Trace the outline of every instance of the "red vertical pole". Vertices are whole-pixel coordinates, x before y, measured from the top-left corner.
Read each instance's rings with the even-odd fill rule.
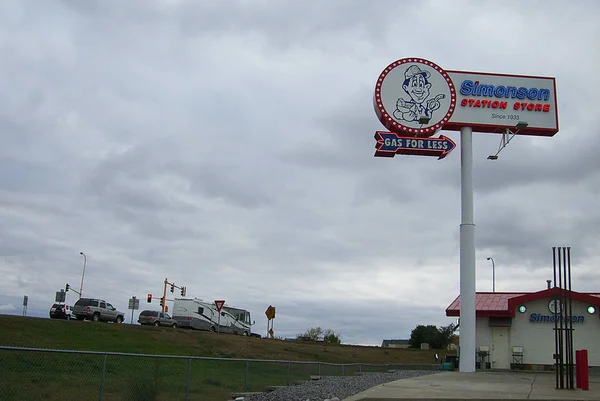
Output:
[[[589,376],[588,355],[588,351],[586,350],[581,350],[582,368],[581,374],[582,380],[582,390],[589,390]]]
[[[582,351],[580,350],[576,350],[575,352],[575,356],[576,362],[575,360],[576,368],[576,388],[582,388],[582,381],[581,376],[582,366],[581,357]]]

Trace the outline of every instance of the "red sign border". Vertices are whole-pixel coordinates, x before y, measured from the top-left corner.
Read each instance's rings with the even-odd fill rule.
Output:
[[[225,303],[225,300],[215,300],[214,302],[218,312],[222,312],[221,311]],[[220,303],[220,307],[219,305]]]

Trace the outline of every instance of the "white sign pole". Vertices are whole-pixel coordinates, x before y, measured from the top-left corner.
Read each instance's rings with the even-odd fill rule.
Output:
[[[471,127],[462,127],[461,132],[461,214],[460,237],[460,338],[459,372],[475,372],[476,348],[476,343],[475,339],[476,327],[475,297],[476,293],[476,261],[473,189],[473,136]]]

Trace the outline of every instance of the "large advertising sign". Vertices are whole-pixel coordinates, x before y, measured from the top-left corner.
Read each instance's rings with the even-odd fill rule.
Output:
[[[558,132],[558,116],[555,78],[543,77],[456,71],[446,71],[434,63],[420,58],[406,58],[391,63],[380,75],[375,88],[374,105],[377,116],[384,126],[391,131],[404,135],[422,137],[429,137],[441,130],[458,130],[467,126],[478,132],[505,133],[507,129],[521,135],[552,136]]]

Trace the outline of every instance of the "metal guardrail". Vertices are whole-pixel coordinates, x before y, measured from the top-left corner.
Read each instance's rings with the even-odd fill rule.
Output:
[[[17,400],[128,400],[202,400],[210,401],[226,399],[231,392],[263,391],[266,386],[289,385],[296,381],[309,379],[311,375],[326,376],[352,375],[356,373],[379,372],[392,370],[438,370],[438,365],[366,364],[362,363],[341,364],[313,361],[299,361],[166,355],[94,351],[84,351],[6,346],[0,346],[0,401]]]

